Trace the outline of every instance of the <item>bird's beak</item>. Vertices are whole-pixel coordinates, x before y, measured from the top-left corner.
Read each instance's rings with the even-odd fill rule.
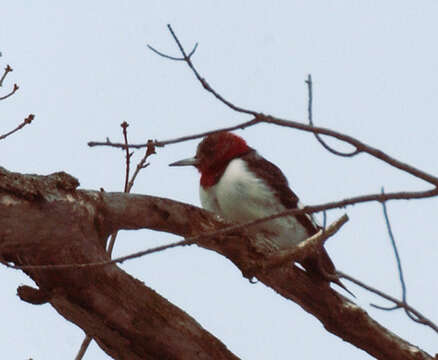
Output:
[[[198,160],[196,157],[193,157],[189,158],[174,162],[168,165],[171,166],[197,166],[198,164]]]

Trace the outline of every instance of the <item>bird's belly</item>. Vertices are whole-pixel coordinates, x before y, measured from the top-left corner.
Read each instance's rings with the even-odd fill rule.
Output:
[[[215,190],[217,202],[221,216],[230,221],[239,223],[248,222],[284,211],[286,209],[263,183],[259,182],[248,182],[236,181],[232,182],[218,183]],[[306,229],[297,221],[295,217],[289,216],[271,220],[248,228],[248,232],[261,233],[275,243],[278,248],[287,248],[293,246],[306,239],[308,236]]]

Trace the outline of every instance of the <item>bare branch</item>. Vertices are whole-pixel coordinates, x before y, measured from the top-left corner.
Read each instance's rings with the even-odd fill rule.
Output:
[[[19,88],[20,87],[16,84],[14,84],[13,88],[9,94],[8,92],[8,94],[1,97],[0,96],[0,101],[3,100],[4,100],[8,98],[14,94]]]
[[[384,161],[393,166],[411,174],[437,186],[438,186],[438,178],[400,161],[393,158],[383,152],[347,135],[323,128],[318,128],[313,126],[291,121],[287,121],[269,116],[253,111],[241,108],[237,106],[225,99],[209,86],[205,79],[200,76],[190,59],[186,59],[186,62],[196,77],[208,92],[212,93],[217,99],[235,111],[249,114],[255,116],[252,121],[242,124],[235,128],[242,128],[254,125],[260,122],[275,124],[281,126],[291,127],[316,134],[328,135],[350,144],[356,148],[354,155],[364,152]],[[185,52],[179,40],[169,24],[168,27],[182,54],[186,57]]]
[[[381,291],[374,288],[340,271],[337,271],[338,277],[346,279],[367,290],[380,296],[381,297],[386,299],[396,304],[397,308],[402,308],[406,311],[414,314],[417,318],[416,322],[420,323],[424,325],[428,326],[438,333],[438,326],[428,319],[418,311],[406,303],[386,294]]]
[[[389,238],[391,242],[392,247],[394,251],[394,255],[396,260],[398,272],[402,290],[402,298],[403,302],[406,302],[407,298],[407,292],[406,285],[404,280],[403,271],[401,263],[401,261],[395,240],[392,230],[388,214],[386,203],[382,202],[382,207]],[[384,193],[384,189],[382,186],[382,194]]]
[[[142,159],[138,165],[131,180],[129,182],[130,164],[130,160],[133,154],[134,153],[129,153],[129,144],[127,134],[127,129],[129,125],[125,120],[121,125],[123,131],[123,135],[125,144],[126,158],[126,166],[125,179],[124,192],[129,193],[134,184],[135,179],[141,169],[145,168],[148,165],[144,165],[149,151],[149,146],[147,149],[146,154]],[[84,339],[79,352],[75,360],[81,360],[85,353],[93,337],[87,334]],[[117,239],[118,231],[114,231],[111,235],[107,248],[107,252],[111,259],[115,243],[116,239]]]
[[[36,265],[24,265],[20,266],[3,263],[8,267],[23,270],[50,270],[74,268],[86,268],[109,265],[118,263],[122,263],[129,260],[177,247],[191,245],[201,242],[205,240],[217,238],[249,227],[256,224],[247,222],[243,224],[231,225],[224,228],[207,233],[200,234],[196,236],[185,238],[184,240],[140,251],[109,260],[97,262],[80,264]],[[321,246],[328,238],[332,236],[348,221],[348,217],[345,215],[329,226],[326,232],[320,232],[301,243],[295,249],[280,251],[270,257],[267,263],[263,263],[260,267],[254,268],[254,271],[263,271],[280,266],[287,262],[298,261],[302,261],[314,251],[316,247]],[[272,219],[262,218],[257,224]]]
[[[121,143],[114,143],[108,138],[105,139],[107,140],[103,142],[93,141],[88,142],[87,144],[89,147],[102,146],[107,146],[116,148],[120,148],[124,149],[125,148],[125,144]],[[148,145],[145,143],[143,144],[129,144],[128,147],[130,148],[139,149],[144,148]]]
[[[129,152],[127,133],[127,129],[129,125],[125,120],[121,125],[121,126],[123,130],[123,134],[126,154],[125,153],[126,161],[126,168],[125,179],[124,192],[128,192],[128,186],[130,170],[130,159],[132,155],[133,154]]]
[[[159,51],[150,45],[148,43],[147,46],[150,50],[163,57],[171,60],[178,61],[186,61],[186,58],[184,57],[180,58],[171,56]],[[190,59],[195,52],[198,46],[198,44],[197,42],[194,46],[194,47],[187,57],[188,58]]]
[[[149,143],[157,147],[164,147],[164,146],[201,138],[211,134],[227,131],[231,131],[240,129],[244,129],[248,127],[256,124],[260,122],[257,118],[234,126],[232,126],[218,129],[204,132],[192,135],[185,136],[172,139],[159,141],[157,140],[148,140],[148,143],[142,144],[130,144],[129,147],[132,148],[142,148],[147,147]],[[91,141],[86,144],[90,147],[99,146],[108,146],[116,148],[123,148],[126,146],[121,143],[113,143],[107,138],[105,142],[101,142]]]
[[[0,140],[2,140],[18,131],[26,125],[31,123],[35,117],[35,115],[33,114],[29,114],[24,120],[23,122],[19,124],[16,128],[7,133],[0,136]]]
[[[343,226],[348,220],[348,215],[343,215],[343,216],[327,227],[307,239],[291,249],[282,250],[275,253],[268,258],[267,262],[263,263],[262,271],[266,271],[286,264],[292,262],[301,262],[313,254],[317,253],[319,248]]]
[[[124,261],[176,247],[194,244],[200,241],[232,233],[268,221],[285,216],[314,213],[330,209],[341,208],[358,203],[365,202],[376,201],[380,202],[398,199],[420,199],[438,195],[438,188],[433,190],[421,192],[409,192],[387,193],[358,196],[340,201],[333,202],[312,206],[306,206],[300,209],[292,209],[248,222],[229,226],[209,233],[205,233],[191,237],[181,241],[141,251],[131,254],[110,260],[101,261],[93,263],[76,264],[44,265],[31,265],[17,266],[8,264],[7,266],[12,268],[24,270],[58,269],[77,268],[82,268],[108,265],[118,263],[123,263]],[[125,225],[114,222],[115,227],[112,231],[123,229],[128,229]],[[105,193],[101,196],[107,196],[112,193]]]
[[[9,66],[11,65],[7,65],[4,70],[4,72],[1,77],[0,80],[0,87],[4,86],[3,85],[3,83],[8,73],[13,71],[13,69]]]
[[[116,231],[112,233],[108,244],[107,251],[107,252],[110,256],[111,257],[117,236],[118,232]]]
[[[158,147],[203,137],[209,134],[225,131],[229,131],[246,128],[261,123],[268,123],[280,126],[298,129],[307,132],[316,133],[330,136],[355,146],[360,152],[364,152],[393,166],[401,170],[411,174],[432,184],[438,187],[438,178],[415,167],[394,158],[380,150],[364,143],[357,139],[330,129],[312,126],[298,122],[285,120],[261,114],[258,114],[257,117],[249,121],[241,123],[235,126],[223,128],[217,130],[205,132],[193,135],[162,141],[154,141],[153,144]],[[124,148],[125,144],[111,143],[107,140],[107,142],[89,142],[88,146],[110,146],[118,148]],[[129,145],[129,147],[136,148],[146,147],[148,144],[139,144],[135,145]]]
[[[76,190],[77,182],[66,174],[56,174],[47,177],[9,173],[1,169],[0,181],[0,210],[10,214],[7,218],[0,216],[0,251],[4,261],[25,266],[29,264],[42,263],[60,265],[73,262],[90,263],[109,259],[103,245],[106,235],[118,229],[131,229],[146,228],[173,233],[188,238],[221,229],[227,226],[212,214],[192,206],[165,199],[131,194]],[[154,347],[148,346],[143,335],[137,338],[138,334],[153,334],[157,325],[166,326],[172,344],[165,349],[182,351],[177,340],[181,321],[170,321],[160,318],[168,313],[167,304],[158,300],[156,295],[115,266],[106,267],[102,266],[86,271],[75,269],[65,269],[54,272],[25,270],[43,289],[56,289],[51,292],[50,302],[60,313],[76,323],[100,343],[102,348],[110,354],[115,354],[119,351],[131,354],[135,351],[142,354],[155,350],[164,351],[159,338],[151,336]],[[256,274],[258,279],[284,297],[292,300],[319,319],[327,330],[361,348],[377,358],[418,359],[431,359],[431,356],[392,333],[370,318],[366,312],[336,292],[325,282],[314,282],[305,272],[292,264]],[[234,262],[243,273],[269,258],[274,253],[262,239],[254,239],[241,232],[235,232],[215,241],[201,241],[198,245],[218,252]],[[147,314],[149,321],[141,321],[133,323],[130,316],[110,316],[114,303],[120,303],[121,314],[142,314],[155,304],[166,307],[166,313]],[[126,293],[133,285],[140,295],[126,298]],[[32,206],[34,202],[43,203],[50,198],[50,206]],[[53,230],[52,237],[45,236],[48,225]],[[138,355],[124,357],[132,359],[148,358]],[[22,227],[22,217],[32,220]],[[172,317],[184,315],[171,311]],[[184,341],[189,341],[188,337],[184,329]]]
[[[358,149],[353,150],[355,151],[349,152],[341,152],[331,147],[326,143],[322,139],[319,135],[318,133],[314,133],[315,136],[319,143],[328,151],[338,156],[345,157],[352,157],[358,154],[360,154],[359,153]],[[308,117],[309,125],[314,126],[313,121],[312,109],[313,97],[313,86],[311,74],[308,74],[308,79],[304,82],[307,84],[308,88]]]
[[[403,271],[400,257],[392,230],[387,209],[386,203],[383,202],[382,205],[384,217],[388,233],[394,253],[396,260],[398,271],[400,281],[402,290],[402,303],[407,305],[407,290],[403,274]],[[412,320],[419,323],[424,324],[423,319],[420,319],[409,311],[405,306],[404,308],[405,312],[408,317]],[[400,308],[398,305],[390,307],[386,307],[380,306],[373,304],[370,305],[381,310],[392,311]],[[384,189],[382,186],[382,193],[384,193]]]
[[[82,343],[78,353],[75,358],[75,360],[81,360],[85,354],[92,339],[89,335],[86,335]]]
[[[127,192],[130,192],[134,184],[136,178],[140,171],[145,168],[150,164],[147,161],[148,157],[154,154],[156,154],[155,150],[155,146],[151,140],[149,140],[147,144],[146,150],[144,155],[137,165],[136,168],[128,185]]]
[[[157,51],[149,46],[149,48],[160,55],[170,59],[180,61],[182,60],[187,63],[187,64],[203,87],[206,90],[216,97],[219,100],[233,110],[241,113],[245,113],[250,115],[257,116],[257,112],[245,109],[237,106],[227,100],[222,96],[210,87],[210,86],[207,82],[200,74],[194,66],[191,60],[191,57],[187,55],[185,50],[178,38],[174,32],[170,24],[167,24],[168,28],[173,38],[177,44],[180,51],[183,57],[182,58],[174,58],[166,55]],[[191,54],[194,52],[193,49]]]

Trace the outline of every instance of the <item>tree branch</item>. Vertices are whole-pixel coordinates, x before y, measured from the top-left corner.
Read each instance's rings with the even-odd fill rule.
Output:
[[[221,342],[206,331],[192,318],[115,265],[89,269],[60,269],[56,271],[24,270],[47,296],[43,297],[64,317],[81,327],[85,333],[92,337],[107,354],[116,359],[193,359],[197,358],[214,359],[238,359]],[[0,258],[4,261],[22,265],[40,263],[50,263],[56,265],[74,262],[86,263],[110,259],[104,247],[111,227],[107,220],[111,219],[106,215],[105,193],[76,191],[77,180],[64,173],[56,173],[49,176],[23,175],[8,172],[0,167]],[[127,199],[130,203],[130,194],[122,194]]]
[[[228,226],[211,214],[198,208],[166,199],[121,193],[105,193],[94,191],[74,190],[76,182],[66,174],[59,173],[46,177],[16,174],[1,170],[0,175],[0,254],[3,260],[17,265],[36,264],[59,264],[75,262],[83,263],[109,260],[105,250],[106,236],[116,229],[133,229],[146,228],[173,233],[185,237],[197,236]],[[147,357],[151,358],[176,357],[193,358],[188,351],[202,352],[208,358],[232,358],[229,352],[221,357],[212,350],[223,352],[227,350],[203,330],[193,320],[114,265],[89,269],[67,269],[55,271],[24,270],[40,287],[51,294],[50,302],[60,314],[82,327],[110,356],[134,359]],[[294,301],[321,321],[327,330],[380,359],[433,359],[429,355],[395,335],[370,318],[367,313],[330,288],[326,282],[313,282],[305,272],[292,265],[273,268],[269,271],[257,273],[257,278],[284,297]],[[246,238],[245,232],[238,231],[213,239],[200,240],[197,244],[226,256],[244,273],[270,258],[274,251],[266,238]],[[166,347],[156,335],[157,325],[161,334],[165,333]],[[161,319],[166,314],[172,316],[164,324]],[[210,344],[201,347],[200,336]],[[52,229],[51,236],[47,236],[47,229]],[[238,241],[243,235],[247,241]],[[135,291],[136,296],[126,297]],[[181,348],[183,337],[185,348]],[[138,320],[132,322],[132,315]],[[26,218],[26,226],[21,226]]]
[[[321,138],[318,133],[314,133],[316,139],[326,150],[335,155],[343,157],[352,157],[360,153],[357,148],[351,152],[341,152],[331,147],[326,143]],[[314,126],[313,121],[313,114],[312,110],[313,100],[313,86],[311,74],[309,74],[307,79],[305,82],[308,87],[308,117],[309,125]]]
[[[5,95],[0,97],[0,101],[3,100],[7,99],[8,98],[14,94],[15,94],[16,91],[18,91],[19,87],[17,84],[14,84],[13,88],[9,93]]]
[[[213,90],[204,78],[200,74],[194,66],[191,60],[191,56],[187,56],[186,52],[184,48],[169,23],[167,26],[182,55],[182,59],[173,57],[165,54],[156,50],[149,45],[147,46],[161,56],[173,60],[184,60],[194,74],[205,90],[209,92],[214,96],[220,101],[225,104],[230,108],[235,111],[255,116],[258,114],[254,111],[248,110],[235,105]],[[194,49],[195,51],[197,46],[196,45]],[[192,49],[191,54],[194,52]]]
[[[12,67],[9,65],[8,64],[5,68],[3,73],[0,79],[0,87],[4,86],[3,85],[3,83],[5,79],[8,74],[8,73],[13,71]]]
[[[268,123],[284,127],[293,128],[312,133],[327,135],[352,145],[357,148],[359,152],[363,152],[383,161],[392,166],[432,184],[438,187],[438,178],[411,165],[403,162],[393,157],[378,149],[364,143],[357,139],[345,134],[326,128],[316,127],[293,121],[276,118],[268,115],[258,114],[257,117],[249,121],[233,126],[205,132],[193,135],[186,136],[173,139],[160,141],[153,141],[154,146],[159,147],[167,145],[186,141],[201,138],[209,134],[240,129],[244,129],[260,123]],[[98,142],[92,141],[87,144],[91,147],[98,146],[109,146],[117,148],[124,148],[126,145],[119,143],[113,143],[108,140],[105,142]],[[145,144],[132,144],[128,147],[137,148],[142,148],[147,146],[146,142]]]
[[[401,301],[389,295],[388,295],[381,291],[368,285],[353,277],[340,271],[337,271],[338,277],[346,279],[363,288],[377,295],[394,303],[396,308],[403,308],[407,312],[414,314],[417,318],[416,322],[420,323],[424,325],[428,326],[438,333],[438,326],[404,301]]]
[[[34,114],[29,114],[24,120],[23,122],[19,124],[16,128],[12,130],[7,133],[0,136],[0,140],[2,140],[18,131],[22,128],[28,124],[30,124],[33,120],[35,116]]]

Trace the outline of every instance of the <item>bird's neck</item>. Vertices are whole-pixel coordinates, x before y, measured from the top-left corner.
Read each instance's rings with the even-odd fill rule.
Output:
[[[206,189],[217,184],[221,178],[229,164],[233,159],[239,158],[244,155],[245,155],[254,150],[250,148],[245,144],[245,146],[237,149],[236,148],[230,151],[223,156],[221,160],[217,159],[207,168],[201,170],[201,174],[200,185],[205,189]]]
[[[211,167],[201,173],[200,184],[204,189],[206,189],[217,184],[225,171],[229,163],[229,160],[228,162],[221,164],[216,165],[218,166]]]

